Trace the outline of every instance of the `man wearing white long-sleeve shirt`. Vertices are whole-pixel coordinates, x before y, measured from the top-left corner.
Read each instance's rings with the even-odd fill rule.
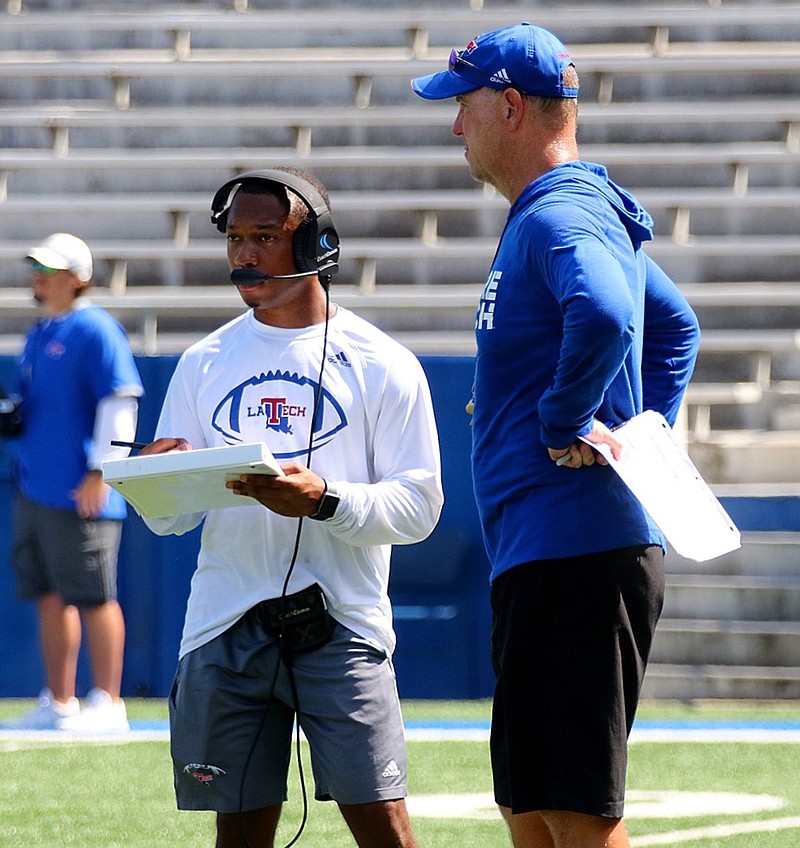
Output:
[[[43,315],[29,331],[20,363],[20,384],[22,431],[17,443],[19,493],[15,511],[13,561],[19,597],[36,601],[46,680],[38,706],[15,722],[16,727],[100,732],[128,730],[128,721],[120,693],[125,635],[124,617],[116,596],[117,558],[126,506],[122,498],[102,481],[101,462],[127,454],[110,442],[132,439],[135,432],[139,397],[144,392],[125,333],[115,319],[84,296],[92,280],[92,255],[86,243],[72,234],[54,233],[29,250],[26,257],[32,268],[32,293]],[[76,697],[76,674],[83,625],[86,631],[94,683],[82,710]]]
[[[405,743],[391,657],[395,640],[387,588],[391,545],[419,542],[433,530],[442,506],[439,449],[428,384],[415,356],[371,325],[330,301],[328,286],[338,262],[338,243],[324,186],[307,172],[280,169],[245,173],[221,187],[212,204],[212,218],[227,238],[231,279],[249,310],[189,349],[180,360],[168,390],[154,442],[142,454],[264,441],[283,468],[280,476],[248,475],[227,484],[246,501],[241,507],[146,521],[156,533],[184,533],[204,521],[200,553],[188,604],[177,675],[170,702],[172,751],[178,807],[217,812],[217,847],[271,848],[285,794],[294,716],[309,739],[318,799],[336,801],[360,848],[416,846],[405,807]]]

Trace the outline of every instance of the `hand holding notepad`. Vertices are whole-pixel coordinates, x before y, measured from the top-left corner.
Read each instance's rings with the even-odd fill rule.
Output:
[[[104,462],[102,468],[104,481],[122,494],[140,515],[146,518],[158,518],[190,513],[204,512],[212,509],[257,505],[254,499],[235,494],[225,487],[226,482],[243,474],[261,474],[282,475],[282,469],[264,443],[244,444],[139,456]]]
[[[740,533],[675,437],[667,421],[656,411],[646,411],[615,428],[614,432],[624,444],[620,458],[615,460],[608,445],[587,442],[604,456],[660,528],[677,553],[689,559],[705,561],[737,549],[741,546]]]

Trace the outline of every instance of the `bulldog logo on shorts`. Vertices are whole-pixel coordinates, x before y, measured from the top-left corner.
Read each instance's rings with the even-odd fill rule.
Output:
[[[203,785],[208,785],[217,777],[227,773],[221,768],[213,765],[190,763],[185,766],[183,770],[184,774],[189,774],[196,780]]]

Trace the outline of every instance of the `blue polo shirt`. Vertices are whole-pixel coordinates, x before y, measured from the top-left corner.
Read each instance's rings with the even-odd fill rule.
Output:
[[[108,312],[87,302],[79,302],[74,309],[63,315],[39,320],[29,331],[20,361],[20,390],[24,431],[17,444],[19,490],[30,500],[54,508],[74,510],[76,505],[71,494],[87,471],[98,402],[114,394],[142,396],[143,387],[123,328]],[[101,518],[124,518],[126,514],[125,500],[113,490]]]

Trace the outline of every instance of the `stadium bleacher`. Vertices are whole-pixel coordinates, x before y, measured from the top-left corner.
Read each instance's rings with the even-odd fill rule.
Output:
[[[478,32],[527,18],[553,30],[571,47],[581,76],[580,137],[583,158],[604,163],[616,180],[634,190],[655,217],[657,238],[647,249],[676,280],[699,313],[705,334],[697,371],[687,399],[687,438],[690,451],[711,483],[745,492],[774,483],[785,493],[800,479],[800,100],[800,4],[779,2],[701,3],[504,3],[441,0],[373,10],[365,0],[337,4],[321,15],[319,1],[211,0],[178,6],[152,2],[101,4],[69,0],[6,0],[0,30],[0,353],[14,353],[33,314],[20,249],[39,233],[68,229],[88,239],[99,262],[96,299],[122,319],[139,353],[174,353],[242,308],[228,283],[222,242],[207,220],[210,196],[219,184],[242,170],[292,163],[316,172],[330,189],[344,254],[334,297],[379,324],[420,354],[471,354],[473,310],[507,210],[505,200],[471,182],[459,142],[451,137],[454,105],[422,103],[410,93],[409,78],[442,67],[448,53]],[[747,462],[757,448],[759,463]]]

